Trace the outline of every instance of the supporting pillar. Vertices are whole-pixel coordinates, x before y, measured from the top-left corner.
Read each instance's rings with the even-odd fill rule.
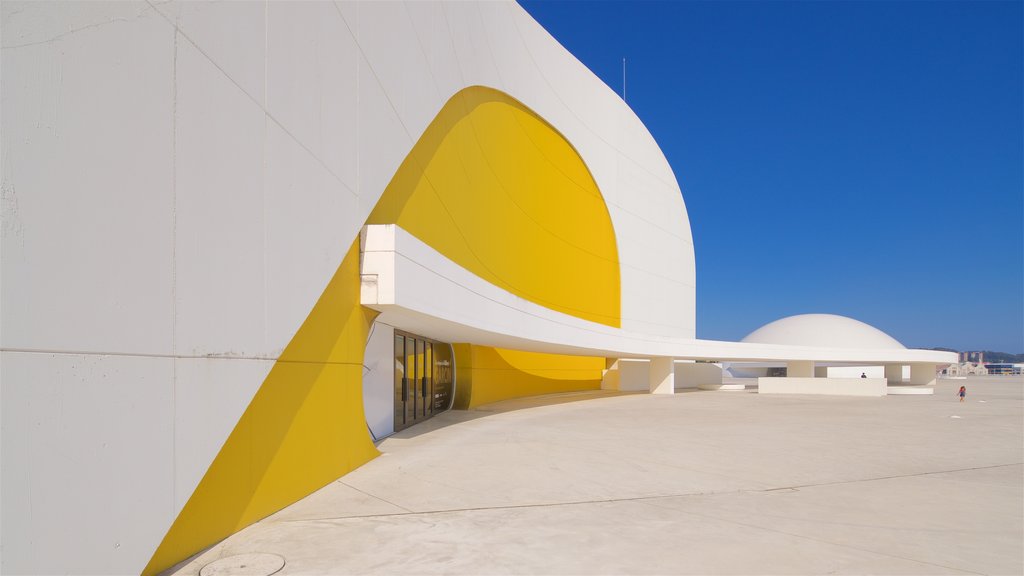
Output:
[[[601,388],[604,390],[621,390],[621,373],[619,367],[619,361],[615,358],[606,358],[606,369],[603,371]]]
[[[911,367],[910,384],[915,385],[930,386],[936,384],[936,364],[926,363],[911,363]]]
[[[886,364],[884,367],[884,375],[889,385],[902,383],[903,379],[903,366],[899,364]]]
[[[649,370],[649,391],[653,394],[674,394],[675,382],[675,374],[674,359],[670,357],[657,357],[651,359]]]
[[[787,378],[811,378],[815,377],[815,366],[813,361],[789,361],[787,364]]]

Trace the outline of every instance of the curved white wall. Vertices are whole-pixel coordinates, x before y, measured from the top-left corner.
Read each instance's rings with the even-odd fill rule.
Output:
[[[3,433],[2,572],[136,572],[141,570],[277,358],[314,304],[399,164],[444,102],[462,87],[485,84],[513,95],[551,123],[577,148],[604,194],[617,235],[622,277],[622,329],[633,333],[690,338],[694,336],[694,254],[686,210],[670,167],[643,124],[616,96],[514,3],[407,3],[174,2],[2,3],[2,95],[3,209],[0,331]]]

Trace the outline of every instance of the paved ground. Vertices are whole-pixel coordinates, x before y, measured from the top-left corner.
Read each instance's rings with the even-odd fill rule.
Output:
[[[935,395],[870,398],[759,395],[745,392],[687,392],[669,396],[597,393],[508,402],[469,412],[450,412],[387,439],[380,445],[384,455],[309,497],[218,544],[183,567],[178,574],[194,574],[216,560],[247,553],[273,553],[285,558],[284,574],[1024,574],[1024,379],[1003,376],[967,379],[968,402],[960,405],[954,392],[964,381],[939,381]]]

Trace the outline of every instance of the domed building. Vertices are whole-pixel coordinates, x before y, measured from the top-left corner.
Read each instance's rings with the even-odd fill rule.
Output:
[[[766,344],[777,344],[802,346],[872,349],[906,349],[901,343],[884,332],[863,322],[847,317],[830,314],[803,314],[786,317],[769,323],[755,330],[743,338],[742,342]]]
[[[831,314],[802,314],[787,317],[765,324],[744,337],[741,342],[756,345],[775,345],[793,347],[844,349],[868,351],[874,350],[897,354],[908,349],[897,340],[876,327],[852,318]],[[820,361],[813,364],[813,376],[817,378],[857,378],[886,380],[886,393],[906,393],[910,390],[902,385],[911,379],[911,366],[902,364],[886,364],[878,362],[858,362]],[[786,362],[762,362],[758,363],[731,363],[726,368],[729,375],[740,378],[780,377],[791,375]],[[921,389],[913,392],[926,393],[932,389]]]

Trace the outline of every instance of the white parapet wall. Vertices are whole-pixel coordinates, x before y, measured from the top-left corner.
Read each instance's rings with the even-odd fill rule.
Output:
[[[642,359],[618,359],[610,369],[606,371],[602,387],[606,389],[629,391],[648,391],[650,384],[650,371],[651,361]],[[674,364],[674,388],[697,388],[702,385],[722,385],[722,370],[720,365],[711,363],[676,360]]]
[[[784,377],[760,377],[758,381],[758,392],[764,394],[804,394],[827,395],[867,396],[887,396],[887,382],[885,378],[828,378]]]

